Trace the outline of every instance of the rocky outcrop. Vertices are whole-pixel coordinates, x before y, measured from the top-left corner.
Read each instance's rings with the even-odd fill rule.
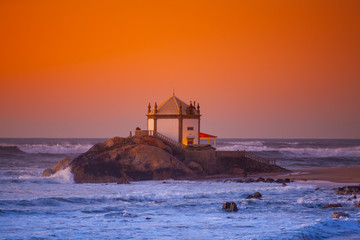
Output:
[[[265,179],[262,177],[260,177],[256,179],[255,182],[265,182]]]
[[[142,135],[140,136],[128,137],[124,138],[118,137],[111,138],[101,143],[94,145],[91,149],[72,160],[68,158],[62,160],[57,164],[51,168],[43,170],[43,176],[49,176],[66,167],[70,167],[75,183],[98,183],[115,182],[121,184],[128,183],[132,181],[149,180],[178,179],[199,179],[210,175],[223,174],[237,175],[242,174],[244,166],[247,170],[256,168],[258,172],[274,170],[279,171],[284,171],[280,167],[260,164],[250,159],[239,159],[232,158],[230,162],[225,159],[217,159],[214,149],[208,146],[188,148],[185,153],[179,154],[179,150],[152,136]],[[255,180],[250,179],[245,182],[252,182]],[[270,182],[275,182],[272,178]]]
[[[245,183],[261,182],[272,183],[280,183],[284,186],[287,186],[286,183],[290,183],[292,181],[288,178],[282,179],[273,180],[275,179],[270,178],[264,179],[266,178],[260,177],[256,179],[249,178],[245,179],[238,179],[232,180],[232,182]]]
[[[330,215],[334,218],[347,217],[349,217],[349,214],[341,212],[334,212]]]
[[[238,208],[235,202],[227,202],[222,205],[222,209],[224,209],[231,212],[235,212],[238,211]]]
[[[351,194],[358,195],[360,194],[360,186],[343,186],[345,187],[340,187],[335,189],[335,194],[340,195],[347,195]]]
[[[69,165],[71,162],[73,160],[67,157],[61,160],[51,168],[45,169],[42,173],[42,177],[48,177],[61,170],[66,169]]]
[[[196,173],[201,174],[205,173],[204,172],[204,168],[197,162],[191,161],[187,162],[185,162],[188,167]]]
[[[71,164],[72,173],[74,174],[74,181],[77,183],[90,183],[117,182],[121,183],[131,181],[147,180],[174,179],[182,179],[193,175],[193,171],[171,154],[172,152],[171,148],[158,139],[148,136],[143,136],[139,137],[125,138],[115,137],[103,142],[95,145],[87,152],[74,159]]]

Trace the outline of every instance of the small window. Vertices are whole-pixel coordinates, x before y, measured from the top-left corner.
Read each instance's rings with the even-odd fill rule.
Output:
[[[187,127],[187,130],[194,130],[194,127]]]

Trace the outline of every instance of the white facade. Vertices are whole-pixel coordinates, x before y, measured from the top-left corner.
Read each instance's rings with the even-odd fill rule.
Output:
[[[174,141],[178,141],[179,139],[179,120],[177,119],[157,119],[157,132],[166,136],[174,140]]]
[[[193,144],[199,144],[199,120],[197,119],[183,119],[182,126],[182,132],[183,136],[182,139],[182,143],[186,145],[188,144],[188,138],[191,139],[193,139]]]
[[[174,95],[158,106],[155,102],[153,110],[150,104],[148,105],[147,124],[147,129],[155,131],[165,136],[185,145],[192,144],[199,144],[200,134],[200,107],[198,103],[196,107],[195,102],[187,104],[179,99]]]
[[[148,119],[147,128],[147,130],[154,130],[155,128],[154,123],[154,119]]]

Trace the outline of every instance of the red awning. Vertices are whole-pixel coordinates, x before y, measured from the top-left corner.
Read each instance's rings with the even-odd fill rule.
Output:
[[[217,136],[212,135],[200,132],[200,138],[217,138]]]

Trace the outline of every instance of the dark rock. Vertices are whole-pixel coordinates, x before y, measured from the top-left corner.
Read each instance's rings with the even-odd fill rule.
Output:
[[[346,217],[350,217],[348,216],[350,215],[342,212],[334,212],[330,215],[334,218]]]
[[[123,178],[119,180],[118,179],[117,184],[130,184],[130,183],[127,179]]]
[[[250,178],[251,179],[247,179],[243,182],[247,183],[251,183],[255,182],[255,180]]]
[[[268,183],[273,183],[274,181],[274,179],[270,178],[268,178],[264,181]]]
[[[233,182],[240,183],[244,183],[244,180],[240,179],[236,179],[234,180],[233,181]]]
[[[325,208],[331,208],[342,207],[342,204],[326,204],[322,207]]]
[[[315,190],[316,191],[320,190],[320,188],[318,187],[316,187]]]
[[[282,186],[287,186],[287,184],[286,183],[282,183]]]
[[[42,177],[47,177],[52,175],[61,170],[63,170],[67,168],[70,164],[72,160],[72,159],[68,158],[68,157],[61,160],[57,163],[51,168],[45,169],[42,174]]]
[[[148,220],[152,219],[149,217],[144,218],[147,220]]]
[[[186,166],[190,168],[193,171],[197,173],[204,173],[204,169],[198,162],[192,161],[190,161],[186,163]]]
[[[347,199],[349,201],[353,201],[351,200],[357,199],[356,195],[353,196]]]
[[[223,209],[233,212],[238,211],[238,210],[237,206],[235,202],[227,202],[222,205],[222,209]]]
[[[60,170],[62,170],[68,167],[72,160],[72,159],[68,157],[66,158],[65,158],[60,161],[51,168],[56,172]]]
[[[340,195],[349,195],[353,194],[355,195],[360,194],[360,186],[343,186],[345,187],[340,187],[335,189],[335,194]]]
[[[265,182],[265,179],[262,177],[260,177],[256,179],[255,182]]]
[[[292,181],[288,178],[286,178],[284,179],[285,183],[287,183],[294,182]]]
[[[54,170],[50,169],[52,168],[49,168],[45,169],[42,173],[42,177],[48,177],[54,174],[55,173]]]
[[[284,183],[286,182],[282,179],[278,179],[274,182],[279,183]]]
[[[360,201],[359,201],[353,205],[356,207],[360,207]]]
[[[262,197],[262,196],[259,192],[255,192],[254,194],[247,196],[246,200],[247,199],[251,199],[253,198],[257,199],[261,199]]]

